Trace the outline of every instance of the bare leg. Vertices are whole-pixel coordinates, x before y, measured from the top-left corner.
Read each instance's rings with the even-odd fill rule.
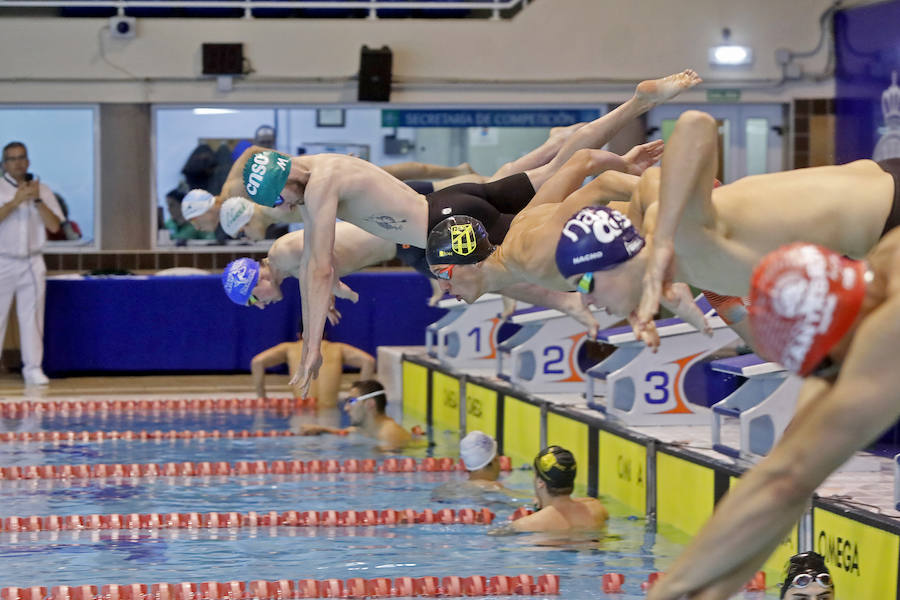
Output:
[[[404,162],[383,166],[382,169],[398,179],[405,180],[410,180],[421,179],[425,180],[438,179],[445,179],[465,175],[473,174],[474,172],[469,163],[463,163],[455,167],[451,167],[418,162]]]
[[[644,231],[644,218],[647,208],[656,202],[658,198],[659,185],[661,170],[657,167],[653,167],[646,170],[641,176],[637,184],[634,188],[627,216],[634,226],[640,231]]]
[[[552,160],[572,134],[587,123],[578,123],[569,126],[551,128],[549,137],[542,145],[516,160],[505,164],[493,174],[489,180],[494,181],[509,176],[541,167]]]
[[[626,123],[656,106],[673,98],[681,92],[694,86],[703,80],[692,70],[687,70],[661,79],[644,81],[639,84],[632,98],[600,118],[580,128],[571,135],[556,155],[548,164],[527,172],[536,190],[578,150],[584,148],[600,148],[610,141]]]

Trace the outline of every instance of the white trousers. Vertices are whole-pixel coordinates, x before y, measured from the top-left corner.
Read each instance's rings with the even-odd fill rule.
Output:
[[[41,368],[43,357],[44,308],[46,284],[46,268],[42,255],[38,254],[27,258],[15,258],[0,256],[0,345],[5,338],[7,322],[13,297],[16,301],[23,370]]]

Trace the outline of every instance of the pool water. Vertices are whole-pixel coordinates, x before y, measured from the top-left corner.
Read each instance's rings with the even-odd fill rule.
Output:
[[[651,572],[663,570],[683,547],[655,534],[643,518],[614,502],[606,501],[612,517],[606,531],[572,543],[540,535],[489,536],[485,525],[414,525],[306,528],[282,526],[248,528],[14,532],[0,532],[0,587],[143,583],[307,579],[492,575],[559,574],[562,598],[604,598],[599,582],[603,573],[616,572],[625,574],[624,593],[609,596],[625,600],[645,597],[639,586]],[[419,473],[268,475],[0,481],[0,519],[12,516],[129,513],[288,511],[490,508],[497,516],[493,526],[506,522],[509,515],[527,499],[464,498],[442,503],[431,497],[435,487],[465,478],[461,473]],[[234,439],[189,439],[82,443],[0,442],[0,466],[61,464],[373,458],[382,460],[371,442],[352,435]],[[21,431],[55,430],[226,429],[296,429],[302,422],[340,422],[340,413],[281,415],[269,410],[240,413],[128,413],[66,417],[52,415],[3,420],[4,430]],[[434,445],[409,449],[403,456],[458,456],[458,437],[437,434]],[[515,470],[502,477],[508,487],[526,493],[532,489],[531,471]]]

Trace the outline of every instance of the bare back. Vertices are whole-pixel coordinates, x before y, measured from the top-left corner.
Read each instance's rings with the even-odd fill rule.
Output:
[[[390,260],[396,256],[396,244],[372,234],[348,222],[343,221],[335,223],[335,241],[333,255],[333,264],[338,277],[342,277],[370,265]],[[270,248],[268,255],[270,263],[280,273],[291,276],[298,276],[304,249],[304,230],[299,230],[287,234],[277,239]]]
[[[676,239],[676,279],[720,293],[741,296],[748,294],[752,269],[763,256],[782,245],[796,241],[814,242],[855,258],[861,258],[877,243],[892,205],[894,193],[893,178],[872,161],[862,160],[844,165],[820,167],[746,177],[712,191],[712,205],[715,212],[715,231],[681,225]],[[647,225],[651,230],[657,206],[649,206],[647,213]]]
[[[515,521],[515,528],[520,531],[538,532],[544,531],[595,530],[606,524],[608,512],[599,500],[592,498],[577,498],[545,507],[539,511]]]
[[[398,243],[424,248],[427,234],[428,210],[425,197],[378,167],[359,158],[336,154],[321,154],[294,158],[295,164],[309,170],[310,174],[304,194],[304,202],[309,205],[335,195],[338,201],[336,216],[382,238]]]

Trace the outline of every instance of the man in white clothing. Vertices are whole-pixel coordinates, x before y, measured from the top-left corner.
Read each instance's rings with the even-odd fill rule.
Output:
[[[47,231],[58,232],[64,216],[52,191],[33,177],[28,171],[30,165],[25,144],[13,141],[7,144],[2,151],[3,176],[0,180],[0,279],[3,283],[0,287],[0,342],[4,339],[12,299],[16,298],[23,366],[23,376],[26,385],[45,385],[49,382],[42,369],[43,351],[43,331],[46,269],[42,254]]]

